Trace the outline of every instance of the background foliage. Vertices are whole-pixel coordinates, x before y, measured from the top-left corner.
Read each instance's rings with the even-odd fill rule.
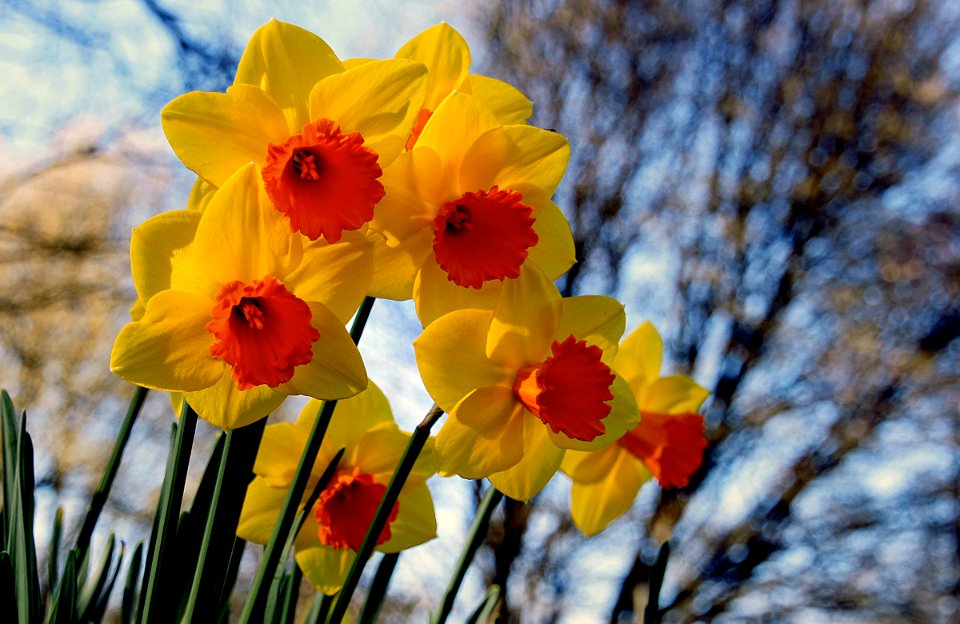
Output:
[[[725,1],[504,0],[476,5],[468,15],[441,4],[371,4],[374,20],[359,21],[345,9],[278,5],[273,11],[324,36],[342,55],[390,55],[402,42],[438,19],[447,18],[468,37],[476,55],[475,70],[515,82],[536,102],[534,123],[566,134],[575,151],[557,201],[573,223],[580,263],[563,285],[567,293],[604,292],[625,300],[631,327],[648,318],[662,328],[672,371],[690,374],[715,393],[707,411],[710,454],[690,487],[678,493],[646,487],[628,518],[587,542],[569,524],[566,482],[561,478],[529,505],[508,501],[498,514],[471,585],[478,597],[484,580],[505,585],[502,621],[628,621],[660,541],[671,534],[673,548],[663,596],[669,622],[776,617],[787,621],[950,622],[960,614],[960,452],[960,340],[957,94],[960,83],[959,5],[926,1],[729,0]],[[37,451],[38,525],[63,503],[66,535],[78,528],[86,495],[96,484],[130,391],[108,375],[107,354],[133,296],[126,256],[130,226],[161,210],[181,207],[189,187],[158,131],[159,108],[183,89],[221,89],[229,83],[243,42],[271,9],[254,5],[204,7],[142,0],[117,11],[100,2],[16,2],[2,2],[0,60],[10,69],[0,121],[0,255],[0,382],[29,413]],[[160,479],[170,411],[157,396],[148,405],[152,418],[138,425],[104,525],[132,543],[147,531]],[[409,553],[424,565],[414,580],[400,583],[383,615],[399,621],[430,606],[453,563]],[[398,413],[416,420],[424,395],[401,372],[408,350],[375,355],[371,370],[397,359],[383,383]],[[455,544],[479,498],[468,483],[449,481],[437,486],[449,506],[439,521]],[[410,341],[417,324],[397,305],[375,311],[385,340]],[[198,442],[211,446],[213,431],[199,431]]]

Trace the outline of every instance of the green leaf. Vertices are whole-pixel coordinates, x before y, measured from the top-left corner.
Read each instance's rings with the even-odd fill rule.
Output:
[[[297,605],[299,600],[299,591],[303,576],[299,566],[294,565],[290,575],[290,581],[287,585],[283,599],[282,611],[278,620],[279,624],[294,624]]]
[[[494,611],[499,600],[501,591],[499,586],[493,584],[487,591],[483,601],[468,619],[465,624],[488,624],[494,620]]]
[[[143,622],[174,621],[178,601],[164,594],[163,582],[176,576],[168,570],[175,559],[175,546],[179,512],[181,505],[189,459],[197,422],[197,413],[184,400],[176,436],[170,452],[170,458],[158,509],[158,529],[152,558],[147,579],[143,612]]]
[[[81,620],[86,621],[90,612],[95,605],[106,584],[113,558],[116,542],[114,534],[110,534],[106,548],[95,571],[92,576],[84,582],[77,605],[77,611],[80,615]]]
[[[137,545],[130,561],[121,604],[121,618],[120,620],[122,624],[132,624],[134,620],[134,612],[138,582],[140,577],[143,554],[143,542],[137,543]]]
[[[76,601],[77,595],[77,553],[76,549],[71,549],[68,554],[67,561],[60,585],[57,590],[51,614],[47,621],[51,624],[72,624],[77,621]]]
[[[219,606],[214,600],[223,584],[226,571],[222,564],[232,548],[247,487],[254,476],[253,467],[266,423],[266,417],[250,425],[230,431],[226,436],[226,442],[217,473],[209,510],[205,517],[205,524],[199,549],[199,555],[184,620],[192,621],[209,621],[217,612]]]
[[[62,507],[58,506],[56,511],[52,529],[50,544],[47,563],[48,571],[48,578],[47,587],[51,590],[57,586],[58,581],[59,559],[59,552],[62,534],[62,527],[63,511]]]
[[[96,600],[82,617],[81,622],[101,622],[106,612],[109,602],[110,596],[117,580],[122,563],[125,550],[124,544],[121,541],[121,548],[112,571],[109,575],[109,579],[96,598]]]

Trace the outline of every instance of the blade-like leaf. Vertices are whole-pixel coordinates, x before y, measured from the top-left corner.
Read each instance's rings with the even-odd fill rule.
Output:
[[[137,543],[137,545],[130,561],[121,604],[121,618],[120,620],[122,624],[132,624],[134,620],[134,612],[137,588],[141,570],[143,554],[143,542]]]
[[[51,624],[72,624],[77,621],[76,601],[77,593],[77,553],[76,549],[70,549],[60,585],[57,590],[51,614],[47,621]]]

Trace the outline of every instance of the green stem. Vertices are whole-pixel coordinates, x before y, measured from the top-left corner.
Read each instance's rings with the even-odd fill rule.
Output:
[[[197,618],[206,620],[213,616],[213,611],[216,606],[209,598],[220,585],[225,574],[221,561],[228,555],[233,542],[247,485],[252,475],[253,465],[266,422],[264,418],[245,427],[229,431],[226,436],[226,443],[220,459],[219,470],[208,512],[200,551],[187,606],[182,621],[190,622]],[[207,597],[198,608],[198,600],[202,594]],[[207,566],[208,558],[212,560],[213,566]]]
[[[444,599],[430,624],[443,624],[449,616],[467,570],[486,535],[490,518],[494,510],[503,497],[502,493],[490,485],[478,508],[477,513],[469,533],[469,538],[444,595]]]
[[[358,619],[358,624],[375,624],[388,589],[389,584],[401,553],[386,553],[382,558],[368,592],[366,601]]]
[[[337,402],[338,401],[325,401],[312,429],[289,490],[262,558],[239,620],[240,624],[247,624],[258,619],[263,609],[272,580],[288,535],[294,522],[296,514],[306,488],[312,469]],[[356,345],[359,341],[375,301],[373,297],[366,297],[357,311],[350,334]]]
[[[315,596],[310,612],[305,620],[305,624],[323,624],[326,620],[336,595],[327,595],[318,592]]]
[[[197,422],[197,414],[184,399],[177,432],[171,451],[172,460],[168,465],[168,472],[165,476],[164,485],[158,511],[158,529],[146,588],[142,622],[170,621],[170,617],[162,616],[171,601],[160,600],[161,582],[164,576],[161,571],[172,555],[190,454]]]
[[[327,624],[336,624],[341,622],[346,613],[351,598],[358,585],[361,573],[371,555],[382,530],[406,480],[430,435],[430,430],[443,414],[443,410],[434,405],[420,424],[415,428],[399,464],[379,505],[349,572]]]
[[[106,466],[98,488],[92,495],[85,519],[77,538],[75,546],[78,552],[78,562],[82,562],[86,555],[97,522],[107,500],[120,465],[122,456],[129,439],[133,426],[141,411],[148,392],[146,388],[137,386],[117,436],[112,453]]]

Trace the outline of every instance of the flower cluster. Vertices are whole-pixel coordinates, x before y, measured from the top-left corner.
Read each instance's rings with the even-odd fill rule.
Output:
[[[560,469],[573,479],[573,518],[585,533],[595,533],[629,507],[641,482],[653,475],[666,487],[682,486],[699,464],[704,441],[698,407],[707,394],[686,377],[658,378],[661,343],[651,325],[643,325],[618,347],[626,323],[622,304],[601,295],[563,298],[552,283],[575,263],[571,228],[551,198],[566,168],[570,147],[561,135],[526,124],[533,105],[517,88],[470,72],[470,50],[456,30],[442,23],[416,36],[388,60],[340,59],[319,36],[274,20],[257,30],[243,53],[233,85],[223,93],[192,92],[175,99],[162,112],[163,129],[175,153],[198,177],[186,209],[156,216],[135,229],[130,250],[138,299],[113,348],[112,371],[135,384],[180,395],[201,418],[228,431],[265,418],[291,394],[340,402],[310,479],[315,484],[337,449],[345,448],[344,458],[308,513],[295,541],[297,561],[313,584],[328,594],[337,591],[381,499],[408,437],[396,428],[384,394],[368,382],[364,362],[344,326],[366,296],[413,301],[424,330],[413,346],[424,385],[448,418],[415,467],[376,542],[389,553],[421,543],[435,535],[434,508],[424,481],[433,473],[488,479],[503,493],[523,501],[537,494]],[[296,422],[267,426],[237,531],[242,538],[265,544],[320,405],[311,401]]]

